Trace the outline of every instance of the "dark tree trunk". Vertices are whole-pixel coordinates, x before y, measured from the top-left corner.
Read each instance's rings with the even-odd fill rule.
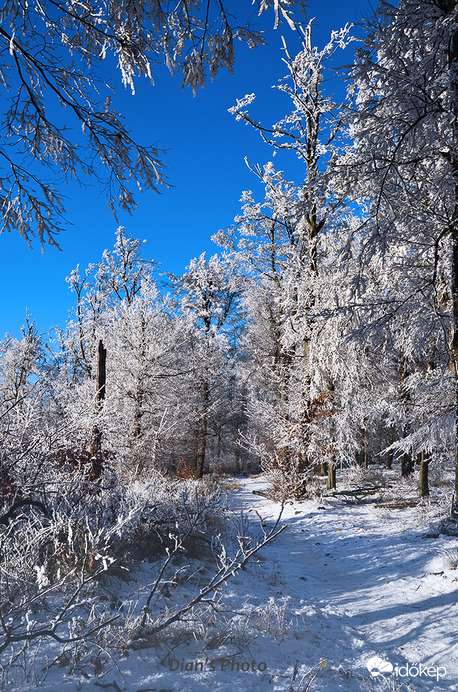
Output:
[[[336,466],[334,458],[333,458],[329,461],[328,466],[328,477],[327,488],[330,489],[335,489],[336,487]]]
[[[205,379],[203,385],[203,398],[202,411],[200,421],[196,465],[196,478],[200,479],[203,477],[206,452],[207,429],[208,421],[209,389],[209,384],[207,379]]]
[[[142,431],[142,419],[144,411],[143,410],[143,382],[139,379],[137,383],[137,388],[135,400],[134,423],[133,431],[133,435],[134,441],[141,437]]]
[[[421,456],[420,470],[419,485],[419,493],[421,497],[429,496],[429,482],[428,478],[429,472],[429,454],[426,452],[422,452],[420,456]]]
[[[142,435],[142,419],[144,412],[143,404],[144,402],[144,373],[146,357],[146,320],[144,315],[142,312],[141,323],[141,346],[138,360],[139,362],[139,370],[137,377],[135,399],[134,419],[133,436],[135,442]]]
[[[458,498],[458,150],[450,152],[447,157],[451,164],[452,174],[454,182],[454,217],[450,229],[452,240],[452,308],[453,312],[452,319],[452,330],[450,364],[455,380],[455,498]],[[453,95],[452,111],[454,115],[455,143],[458,114],[458,79],[457,75],[458,63],[458,30],[454,14],[458,5],[457,0],[436,0],[440,9],[454,21],[454,31],[448,49],[448,66],[450,75],[453,80],[452,85]]]
[[[455,210],[455,222],[453,230],[453,265],[452,269],[453,277],[453,320],[452,343],[452,370],[455,377],[455,497],[458,498],[458,221],[456,218],[458,215],[458,152],[454,162],[455,192],[456,207]],[[455,35],[455,53],[458,51],[458,36]],[[455,54],[455,60],[457,62],[458,58]]]
[[[392,470],[393,457],[393,453],[391,450],[387,452],[386,457],[386,469],[388,470]],[[390,426],[388,430],[388,447],[389,445],[390,447],[393,442],[393,428]]]
[[[367,429],[364,434],[364,439],[363,444],[362,455],[363,465],[365,469],[369,469],[368,445],[368,434]]]
[[[97,414],[101,411],[106,394],[106,351],[100,338],[98,348],[97,387],[95,401],[95,408]],[[102,433],[97,423],[93,428],[91,448],[92,465],[91,474],[91,479],[95,480],[99,478],[102,472],[101,447],[102,437]]]
[[[403,452],[401,460],[401,477],[408,477],[413,472],[414,468],[414,463],[410,454]]]
[[[405,359],[402,357],[400,368],[400,384],[401,400],[406,410],[406,415],[409,413],[410,395],[406,385],[406,380],[409,374],[407,370],[407,365]],[[410,454],[404,451],[401,458],[401,477],[407,477],[413,472],[414,462]],[[402,433],[402,438],[406,438],[410,433],[410,427],[408,423],[403,426]]]

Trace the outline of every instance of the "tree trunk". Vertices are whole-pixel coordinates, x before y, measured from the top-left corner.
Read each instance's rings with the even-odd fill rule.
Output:
[[[142,419],[144,411],[143,407],[144,399],[144,374],[146,359],[146,318],[142,311],[141,320],[141,341],[140,352],[138,360],[138,364],[139,370],[137,374],[134,417],[133,436],[135,442],[142,435]]]
[[[135,398],[135,403],[133,427],[131,443],[132,457],[132,466],[134,469],[134,473],[133,478],[137,478],[141,476],[143,472],[145,464],[145,457],[142,451],[140,442],[142,434],[143,400],[144,389],[143,388],[143,382],[140,375],[137,380],[137,384]],[[149,459],[155,464],[156,450],[156,439],[155,443],[153,457]]]
[[[368,434],[367,429],[364,434],[363,448],[362,452],[363,460],[363,465],[365,469],[369,468],[368,447]]]
[[[97,414],[101,411],[106,395],[106,350],[103,345],[103,342],[100,338],[98,348],[97,388],[95,400],[95,410]],[[91,480],[95,480],[99,478],[102,471],[101,450],[102,432],[96,423],[93,428],[91,448],[92,465],[91,472]]]
[[[403,452],[401,460],[401,477],[408,477],[412,473],[414,468],[414,464],[412,458],[410,454],[406,452]]]
[[[454,404],[455,412],[455,498],[458,498],[458,151],[453,151],[451,155],[452,174],[454,181],[454,198],[455,202],[452,235],[453,250],[452,255],[452,284],[453,308],[451,365],[455,380],[455,400]],[[458,61],[458,31],[456,28],[449,46],[449,67],[450,73],[453,77],[453,86],[454,96],[452,108],[455,118],[455,135],[458,115],[458,79],[457,75]],[[456,0],[441,0],[439,5],[445,13],[453,15],[458,4]]]
[[[407,370],[407,366],[404,358],[403,357],[400,367],[400,384],[401,400],[405,408],[407,417],[409,413],[410,396],[406,386],[406,380],[409,374]],[[407,477],[413,472],[414,462],[410,454],[404,451],[401,458],[401,477]],[[402,438],[406,438],[410,433],[410,426],[408,422],[403,425],[402,432]]]
[[[336,487],[336,466],[334,458],[331,458],[328,465],[328,476],[327,489],[335,489]]]
[[[203,400],[202,411],[200,420],[198,444],[196,463],[196,478],[200,479],[203,477],[206,452],[206,441],[207,435],[208,415],[209,393],[209,384],[207,379],[205,379],[203,385]]]
[[[388,470],[392,470],[393,457],[393,453],[392,450],[391,450],[387,452],[386,459],[386,469]],[[389,445],[390,447],[393,442],[393,431],[392,427],[389,427],[388,438],[388,447]]]
[[[137,382],[137,387],[135,399],[134,422],[133,431],[133,435],[134,441],[138,440],[142,433],[142,419],[144,411],[143,410],[143,392],[144,394],[143,383],[140,377]]]
[[[419,493],[421,497],[429,496],[429,483],[428,479],[429,471],[429,454],[426,452],[421,452],[420,474],[419,479]]]

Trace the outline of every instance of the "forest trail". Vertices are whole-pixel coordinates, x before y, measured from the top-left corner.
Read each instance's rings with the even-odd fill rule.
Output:
[[[458,571],[443,560],[444,550],[451,551],[458,561],[458,537],[427,536],[434,513],[425,502],[422,508],[387,509],[361,503],[350,505],[337,496],[286,503],[280,524],[288,527],[226,583],[214,608],[185,620],[156,644],[108,657],[102,676],[75,677],[56,664],[51,667],[43,684],[21,687],[21,692],[39,689],[43,692],[99,692],[103,688],[134,692],[273,692],[448,692],[458,690],[458,638],[456,634]],[[280,505],[259,494],[268,488],[265,477],[231,478],[227,484],[227,504],[233,512],[249,516],[252,533],[260,533],[259,517],[267,530],[277,519]],[[129,593],[145,594],[152,576],[146,565],[124,583],[118,584],[116,596],[128,606]],[[371,676],[366,663],[375,657],[389,669],[383,675]],[[41,652],[51,658],[51,645],[48,641]],[[326,658],[325,669],[319,664]]]
[[[286,505],[281,522],[289,526],[275,541],[264,549],[263,556],[277,575],[269,587],[277,599],[288,595],[290,608],[304,623],[306,636],[299,638],[302,646],[296,647],[287,632],[283,644],[290,644],[290,655],[311,666],[322,657],[327,659],[327,669],[314,684],[316,689],[339,690],[372,689],[389,689],[394,676],[399,687],[409,681],[412,690],[458,690],[458,643],[456,634],[458,571],[444,568],[441,551],[457,549],[458,539],[444,536],[426,537],[425,518],[418,509],[386,510],[366,504],[350,505],[330,497],[322,505],[317,501],[293,502]],[[232,494],[232,507],[255,510],[270,522],[278,515],[278,505],[253,492],[266,490],[266,480],[261,477],[242,479],[240,488]],[[376,655],[394,667],[391,675],[371,677],[365,663]]]

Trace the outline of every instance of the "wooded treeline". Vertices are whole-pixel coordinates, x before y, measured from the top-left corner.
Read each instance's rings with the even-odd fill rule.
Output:
[[[402,0],[397,8],[383,1],[365,27],[353,65],[345,70],[349,83],[346,101],[338,105],[329,94],[328,78],[355,32],[349,27],[333,33],[324,49],[313,46],[311,24],[302,31],[302,50],[294,57],[284,45],[287,74],[277,87],[285,94],[286,116],[272,127],[249,114],[254,95],[243,97],[232,110],[236,117],[255,129],[275,151],[281,149],[285,171],[277,170],[272,162],[251,169],[266,191],[263,200],[245,191],[241,213],[232,227],[214,235],[221,253],[192,260],[182,277],[167,276],[141,255],[141,242],[119,228],[114,248],[83,272],[77,268],[67,279],[75,297],[74,315],[64,328],[44,338],[29,321],[20,340],[6,336],[1,345],[2,496],[31,491],[58,467],[85,467],[94,480],[109,470],[127,481],[144,478],[154,469],[166,474],[190,477],[210,472],[269,470],[279,494],[297,496],[306,491],[308,474],[327,472],[329,488],[335,486],[337,469],[356,463],[400,464],[402,476],[421,468],[421,494],[428,494],[428,468],[432,463],[451,468],[457,462],[458,260],[457,66],[458,60],[457,3],[453,0]],[[303,174],[300,180],[289,180],[286,153],[301,160]],[[100,354],[106,350],[106,383],[100,384]]]

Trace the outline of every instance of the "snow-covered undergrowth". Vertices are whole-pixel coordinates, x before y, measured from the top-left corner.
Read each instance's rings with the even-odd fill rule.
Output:
[[[137,650],[174,646],[190,637],[206,639],[211,628],[214,638],[223,640],[228,635],[221,627],[221,617],[213,623],[214,613],[218,612],[221,586],[242,568],[250,558],[276,535],[276,527],[253,534],[243,516],[234,516],[223,507],[220,489],[210,481],[202,482],[169,480],[157,474],[147,484],[137,482],[127,487],[111,482],[92,485],[80,477],[62,477],[62,488],[47,488],[48,500],[17,499],[1,517],[1,548],[0,573],[2,592],[0,620],[1,685],[5,690],[40,686],[57,667],[73,686],[81,679],[98,679],[106,670],[106,664]]]
[[[198,485],[190,481],[170,481],[157,474],[147,484],[135,483],[128,487],[111,483],[94,487],[78,478],[62,478],[62,488],[47,488],[47,498],[42,501],[16,500],[8,512],[2,512],[0,569],[1,589],[1,627],[0,646],[3,687],[14,689],[26,681],[38,683],[52,663],[70,665],[73,669],[102,646],[112,650],[128,647],[130,639],[165,620],[159,612],[155,592],[163,589],[172,573],[175,587],[189,579],[189,565],[182,564],[184,559],[194,564],[194,574],[200,571],[199,565],[211,560],[228,563],[231,559],[221,553],[221,535],[230,545],[236,542],[236,533],[227,530],[218,488],[210,483]],[[143,574],[146,580],[143,590],[124,603],[114,593],[125,584],[131,585],[133,573]],[[46,646],[46,663],[38,674],[37,661],[41,661],[44,642],[53,642]],[[186,601],[186,597],[174,599],[174,607]],[[151,565],[145,573],[145,564]]]
[[[354,492],[366,480],[349,476],[336,493],[319,492],[311,499],[286,503],[279,525],[288,527],[239,569],[240,561],[233,563],[230,577],[193,607],[185,609],[211,581],[221,564],[214,556],[226,545],[226,566],[241,547],[245,554],[274,527],[281,507],[264,496],[267,486],[265,477],[236,479],[228,488],[225,502],[216,502],[200,535],[178,549],[162,573],[167,550],[173,551],[172,525],[155,524],[159,535],[148,547],[139,527],[161,521],[161,503],[150,503],[151,492],[139,485],[131,490],[118,521],[125,521],[143,496],[142,511],[131,522],[128,544],[119,545],[115,563],[81,588],[57,631],[62,638],[81,638],[65,644],[49,637],[21,642],[5,651],[3,687],[7,690],[92,690],[109,689],[134,691],[159,690],[199,692],[207,689],[303,692],[307,689],[352,692],[371,690],[451,690],[458,681],[458,652],[453,615],[456,599],[458,538],[439,533],[438,524],[447,507],[438,489],[430,501],[415,503],[407,482],[396,492],[385,473],[387,496],[381,500],[376,493],[361,496]],[[78,571],[63,589],[53,589],[44,583],[47,574],[42,568],[28,588],[41,588],[41,596],[23,608],[21,627],[32,631],[60,614],[69,588],[79,588]],[[190,482],[186,509],[176,483],[164,491],[172,495],[181,535],[197,510]],[[218,498],[218,492],[211,488],[204,505]],[[211,539],[219,533],[222,539],[211,546]],[[97,627],[113,617],[109,626]]]

